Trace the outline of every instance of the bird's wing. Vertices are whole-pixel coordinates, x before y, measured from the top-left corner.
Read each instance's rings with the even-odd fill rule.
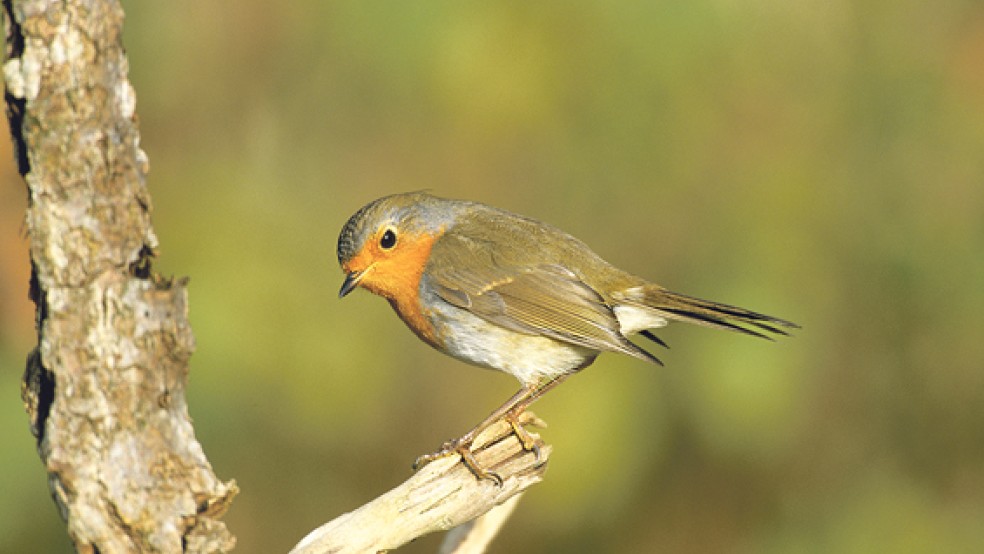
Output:
[[[578,278],[576,274],[561,265],[549,263],[532,265],[504,264],[496,259],[496,252],[482,245],[474,244],[462,237],[445,236],[433,249],[428,267],[428,283],[440,297],[449,303],[502,327],[521,333],[544,336],[563,342],[596,350],[621,352],[641,359],[660,364],[657,358],[628,340],[621,334],[618,321],[611,308],[600,294]]]

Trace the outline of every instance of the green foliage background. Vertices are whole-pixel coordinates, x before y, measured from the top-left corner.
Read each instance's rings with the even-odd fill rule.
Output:
[[[362,293],[337,301],[341,276],[333,254],[337,231],[356,208],[383,194],[417,188],[482,201],[549,221],[584,239],[611,262],[679,291],[761,310],[803,324],[797,337],[772,343],[677,324],[664,331],[666,369],[609,354],[535,406],[552,427],[542,433],[555,448],[546,482],[529,492],[493,552],[971,552],[984,546],[984,4],[974,0],[547,2],[178,1],[125,3],[127,44],[161,245],[160,272],[191,277],[191,318],[197,339],[189,395],[199,437],[220,478],[236,478],[243,491],[227,517],[243,552],[282,552],[323,521],[360,505],[409,476],[411,460],[468,429],[517,388],[509,376],[473,369],[430,350],[409,333],[381,299]],[[51,501],[18,398],[23,361],[33,342],[22,219],[26,197],[6,144],[0,198],[0,552],[69,552],[70,547]],[[405,552],[433,552],[439,536],[407,546]]]

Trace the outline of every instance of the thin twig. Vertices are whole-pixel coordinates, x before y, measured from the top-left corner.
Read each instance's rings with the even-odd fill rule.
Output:
[[[500,530],[515,509],[524,493],[519,493],[502,504],[494,507],[483,515],[471,521],[454,528],[448,532],[437,554],[482,554]]]

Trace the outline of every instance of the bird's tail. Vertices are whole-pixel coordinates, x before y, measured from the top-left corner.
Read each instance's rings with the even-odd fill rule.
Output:
[[[789,335],[787,329],[800,328],[797,324],[782,319],[734,306],[705,300],[673,292],[657,286],[645,286],[635,290],[634,298],[625,299],[641,308],[647,309],[668,320],[675,320],[713,328],[725,329],[772,340],[772,335]]]

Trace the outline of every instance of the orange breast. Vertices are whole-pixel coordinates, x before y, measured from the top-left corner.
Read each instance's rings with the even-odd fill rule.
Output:
[[[440,348],[442,344],[429,320],[430,310],[421,305],[419,291],[420,280],[434,243],[441,235],[437,234],[414,237],[404,237],[401,245],[390,256],[377,262],[372,271],[361,283],[366,289],[387,299],[404,323],[420,338],[432,346]]]

